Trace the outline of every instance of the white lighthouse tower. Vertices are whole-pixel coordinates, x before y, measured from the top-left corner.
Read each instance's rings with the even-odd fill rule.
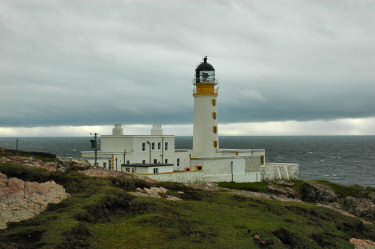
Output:
[[[217,82],[215,79],[215,70],[213,66],[207,62],[207,55],[201,64],[195,69],[194,90],[194,111],[193,134],[193,146],[192,157],[198,157],[215,156],[216,151],[219,147],[218,132],[217,98],[218,94]]]

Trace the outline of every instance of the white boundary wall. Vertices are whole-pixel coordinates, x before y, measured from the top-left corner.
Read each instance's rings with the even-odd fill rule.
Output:
[[[299,175],[299,165],[297,164],[283,163],[267,163],[266,165],[261,167],[261,180],[264,181],[283,180],[293,180],[298,179]]]

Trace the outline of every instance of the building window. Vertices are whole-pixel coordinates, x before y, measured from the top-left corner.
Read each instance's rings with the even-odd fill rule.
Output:
[[[217,140],[214,140],[213,143],[213,147],[216,148],[217,148],[218,142],[217,144]]]
[[[154,168],[153,171],[153,173],[158,173],[158,168]]]
[[[112,169],[113,168],[112,165],[112,160],[108,160],[108,169]]]
[[[177,166],[180,166],[180,160],[181,159],[177,158]]]
[[[168,142],[165,142],[165,150],[168,150]]]
[[[201,171],[202,170],[202,166],[197,166],[197,171]]]
[[[214,134],[218,133],[217,132],[217,126],[213,126],[213,128],[212,129]]]
[[[216,106],[216,99],[213,99],[211,100],[212,106]]]
[[[103,168],[106,169],[106,162],[103,162]]]
[[[127,159],[126,164],[130,164],[130,161],[128,160]]]
[[[142,151],[145,151],[146,149],[146,143],[142,143]]]
[[[157,162],[157,159],[154,159],[154,164],[158,163]]]
[[[165,159],[165,164],[169,163],[168,162],[168,159]]]
[[[132,173],[135,173],[136,171],[136,169],[134,168],[132,168]]]
[[[146,160],[142,160],[142,164],[146,164]]]
[[[265,160],[265,156],[263,155],[262,154],[260,158],[261,160],[261,165],[264,165],[265,161],[264,158]]]
[[[151,144],[151,149],[154,150],[155,150],[155,143],[153,141]]]
[[[130,172],[130,168],[126,168],[126,172]]]
[[[158,142],[158,150],[162,149],[161,148],[161,144],[162,143]]]
[[[217,116],[217,113],[215,112],[212,113],[212,118],[216,120]]]

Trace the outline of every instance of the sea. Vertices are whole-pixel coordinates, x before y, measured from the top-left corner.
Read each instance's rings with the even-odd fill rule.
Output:
[[[221,148],[246,149],[266,149],[266,161],[273,162],[298,163],[300,166],[300,179],[304,180],[311,179],[327,180],[344,185],[350,185],[359,184],[365,186],[375,187],[375,136],[221,136],[219,142]],[[91,137],[18,137],[19,150],[32,151],[50,152],[62,157],[79,158],[81,151],[87,151],[92,150],[90,141]],[[192,149],[192,137],[188,136],[177,136],[175,139],[175,145],[176,149]],[[16,149],[16,138],[12,137],[0,137],[0,147]]]

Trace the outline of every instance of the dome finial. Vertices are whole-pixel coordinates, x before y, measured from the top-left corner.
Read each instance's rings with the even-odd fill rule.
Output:
[[[204,59],[204,63],[207,63],[207,56],[205,56]]]

